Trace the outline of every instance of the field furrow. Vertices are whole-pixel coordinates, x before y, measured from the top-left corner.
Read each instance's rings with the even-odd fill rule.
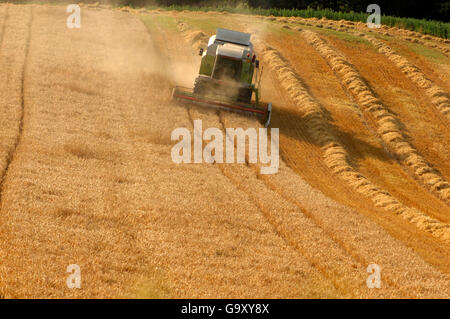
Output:
[[[0,80],[2,99],[0,120],[2,129],[2,138],[0,146],[0,203],[9,166],[14,157],[14,153],[19,143],[22,132],[25,103],[25,87],[30,37],[33,15],[31,7],[26,11],[19,10],[14,7],[4,6],[2,32],[0,40],[0,61],[3,71],[1,75],[4,78]],[[16,54],[12,56],[7,53],[13,50]],[[22,24],[16,25],[16,20],[20,20]]]

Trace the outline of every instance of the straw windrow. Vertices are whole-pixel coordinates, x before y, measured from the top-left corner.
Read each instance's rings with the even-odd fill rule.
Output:
[[[359,193],[367,197],[378,207],[401,216],[423,231],[428,232],[446,242],[450,242],[450,226],[432,218],[417,209],[405,206],[387,191],[380,188],[354,168],[350,160],[350,156],[339,140],[333,133],[319,103],[310,95],[299,77],[277,50],[267,45],[257,37],[253,37],[253,42],[260,50],[260,57],[265,60],[265,64],[274,69],[282,87],[287,91],[292,99],[296,104],[304,119],[310,136],[323,150],[323,159],[326,165],[338,176]],[[183,22],[179,22],[177,26],[187,41],[195,48],[206,45],[207,37],[193,41],[193,35],[198,33]]]
[[[403,134],[399,121],[383,104],[374,94],[354,66],[346,60],[344,56],[331,47],[315,33],[310,31],[302,31],[301,33],[308,43],[313,46],[322,57],[327,61],[331,68],[335,71],[344,87],[353,95],[361,107],[363,113],[371,119],[376,126],[376,132],[381,138],[389,151],[397,157],[400,162],[407,168],[411,175],[444,202],[448,204],[450,201],[450,184],[441,176],[440,172],[431,166],[426,160],[407,140]],[[428,82],[424,81],[430,86],[430,95],[438,90]],[[441,97],[446,98],[438,94],[433,96],[437,99]],[[420,77],[415,72],[415,76]],[[420,81],[425,80],[422,77]],[[443,105],[441,109],[446,108]]]
[[[313,141],[321,147],[324,153],[323,158],[325,163],[331,170],[359,193],[367,197],[377,206],[401,216],[423,231],[426,231],[446,242],[450,242],[450,226],[432,218],[420,211],[406,206],[400,202],[388,192],[380,188],[354,168],[350,162],[348,153],[331,130],[320,105],[308,92],[301,80],[285,59],[281,55],[278,51],[262,43],[258,43],[263,49],[261,53],[263,58],[270,67],[274,69],[282,87],[287,91],[305,120],[307,130]]]

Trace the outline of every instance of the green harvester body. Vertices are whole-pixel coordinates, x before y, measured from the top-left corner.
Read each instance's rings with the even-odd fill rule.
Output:
[[[176,100],[223,108],[234,111],[239,111],[254,114],[263,118],[263,122],[267,128],[270,123],[271,111],[272,107],[271,103],[260,103],[258,76],[259,63],[253,51],[253,46],[250,40],[250,34],[224,29],[218,29],[216,34],[210,37],[206,50],[200,48],[201,61],[199,70],[199,74],[195,81],[193,89],[186,88],[178,86],[173,89],[173,98]]]

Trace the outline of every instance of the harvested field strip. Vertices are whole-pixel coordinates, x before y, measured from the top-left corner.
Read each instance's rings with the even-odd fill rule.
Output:
[[[448,93],[428,79],[422,71],[403,57],[397,53],[387,45],[381,41],[373,37],[366,35],[365,38],[377,48],[379,52],[385,55],[412,81],[417,84],[420,88],[424,90],[426,94],[439,111],[443,114],[446,119],[450,122],[450,99]]]
[[[239,190],[243,191],[258,208],[269,223],[281,238],[310,262],[328,281],[332,282],[334,287],[345,297],[366,295],[367,290],[364,284],[364,274],[360,271],[365,267],[361,264],[354,268],[350,266],[358,262],[340,248],[328,235],[324,234],[322,229],[310,221],[299,208],[275,196],[276,192],[267,188],[263,182],[257,178],[257,173],[250,167],[247,160],[247,166],[218,164],[221,171]],[[193,41],[192,35],[203,33],[199,31],[193,31],[184,23],[179,23],[179,27],[187,42],[195,49],[206,44],[205,41]],[[200,115],[203,119],[203,123],[215,121],[219,121],[223,132],[226,126],[223,111],[219,117],[215,115]],[[312,251],[304,247],[304,243],[315,243],[316,248]],[[200,117],[197,112],[194,116],[192,108],[189,112],[191,120]],[[360,284],[356,287],[348,284],[353,281]],[[306,224],[307,231],[300,229],[295,232],[295,228],[304,228]],[[240,183],[244,175],[247,183]],[[259,124],[255,121],[252,126]],[[317,248],[318,244],[324,248]],[[331,265],[340,265],[335,268]]]
[[[427,231],[439,238],[445,241],[450,241],[450,226],[429,217],[418,210],[406,207],[386,191],[380,189],[365,177],[354,169],[349,161],[347,152],[341,145],[336,137],[331,134],[326,120],[319,104],[311,97],[301,81],[290,67],[285,59],[273,48],[266,46],[262,53],[264,58],[277,72],[281,85],[285,88],[304,115],[307,128],[312,136],[324,151],[324,160],[331,170],[352,186],[355,190],[371,199],[377,207],[381,207],[386,210],[394,212],[412,223],[422,230]]]
[[[332,36],[328,37],[320,35],[327,45],[344,57],[358,73],[373,93],[396,118],[402,130],[403,136],[409,143],[426,161],[429,166],[436,169],[444,180],[450,181],[450,164],[447,160],[450,155],[448,145],[450,138],[446,119],[437,109],[422,89],[413,82],[390,61],[387,56],[380,54],[374,46],[367,40],[361,37],[368,45],[354,45]],[[423,209],[416,207],[429,215],[446,222],[448,208],[448,204],[422,183],[393,153],[389,151],[382,139],[376,132],[377,124],[371,115],[365,114],[356,97],[346,87],[337,71],[331,67],[327,59],[323,59],[330,71],[334,73],[335,78],[342,83],[342,87],[346,92],[348,97],[354,101],[355,113],[361,114],[362,123],[368,123],[367,132],[381,143],[383,151],[408,177],[406,183],[423,189],[419,193],[428,192],[427,198],[434,197],[431,202],[436,203],[436,208],[432,208],[427,199],[422,201],[427,207]],[[434,63],[421,56],[412,53],[407,45],[392,44],[392,46],[399,47],[402,53],[411,61],[420,65],[421,70],[436,84],[448,92],[446,81],[438,76],[443,74],[438,67],[446,65],[447,59],[443,57],[442,64]],[[413,203],[419,194],[410,192]],[[387,188],[393,195],[397,191]],[[407,202],[402,200],[404,204],[411,205]],[[414,179],[412,184],[410,179]],[[401,186],[398,190],[403,190]],[[321,57],[317,51],[317,55]]]
[[[401,38],[406,41],[419,44],[440,52],[447,56],[450,56],[450,49],[448,45],[450,41],[449,39],[445,39],[422,34],[422,33],[404,30],[394,27],[388,27],[383,25],[379,28],[368,29],[367,24],[366,23],[341,20],[342,21],[335,21],[324,19],[305,19],[292,17],[290,18],[277,18],[279,22],[299,24],[307,26],[317,26],[317,27],[335,30],[341,32],[348,32],[352,30],[356,31],[358,35],[365,35],[365,33],[377,33],[383,36],[395,36]]]
[[[434,43],[436,42],[424,41],[420,39],[424,37],[427,38],[426,36],[420,37],[422,36],[419,36],[413,39],[407,36],[402,36],[403,40],[410,42],[414,44],[419,44],[431,49],[433,49],[447,57],[450,57],[450,49],[442,45],[438,44]]]
[[[226,165],[219,164],[225,175],[236,184],[239,189],[248,194],[284,240],[288,242],[311,260],[316,266],[325,262],[317,252],[312,256],[308,255],[308,249],[304,246],[304,242],[312,242],[303,234],[302,225],[307,225],[307,232],[317,228],[322,235],[316,235],[316,246],[328,240],[332,242],[327,247],[339,246],[339,251],[346,256],[350,256],[354,263],[353,268],[357,265],[368,265],[374,258],[374,254],[378,254],[376,260],[383,260],[383,265],[397,265],[389,269],[389,274],[384,272],[384,280],[388,286],[397,290],[397,294],[409,298],[416,296],[439,295],[440,291],[436,287],[436,281],[445,280],[445,275],[440,274],[432,275],[433,280],[417,285],[417,281],[420,277],[405,279],[404,274],[412,262],[405,262],[403,253],[393,257],[397,253],[404,249],[398,247],[387,260],[382,252],[378,255],[379,244],[387,239],[385,235],[381,235],[379,230],[371,229],[378,227],[349,209],[341,207],[318,192],[310,188],[282,162],[278,173],[272,176],[260,175],[260,169],[259,164],[250,164],[247,156],[246,161],[247,167],[253,168],[253,172],[237,167],[233,169]],[[235,118],[225,117],[221,111],[221,118],[222,128],[235,126],[237,121],[240,127],[254,127],[255,124],[244,118]],[[336,271],[331,265],[347,259],[331,253],[327,266],[322,270],[328,278],[334,278]],[[368,242],[363,245],[364,249],[354,245],[355,240],[348,240],[353,236],[358,236],[357,243],[373,236],[378,237],[374,247],[372,242]],[[329,225],[337,220],[341,222],[346,221],[346,226],[338,225]],[[305,208],[310,203],[316,203],[316,207]],[[398,246],[398,243],[389,243],[386,247]],[[345,272],[353,273],[355,271],[344,268]],[[337,282],[337,288],[346,289]],[[285,211],[291,204],[296,207]],[[338,219],[332,214],[340,214]],[[434,272],[433,268],[429,268],[430,273]],[[264,185],[256,186],[263,181]],[[243,175],[246,182],[242,183]],[[335,229],[341,229],[337,234]],[[356,217],[359,221],[351,220]],[[322,251],[318,247],[316,251]],[[274,193],[278,195],[274,197]]]
[[[191,122],[189,126],[192,127],[194,119],[202,119],[205,128],[209,126],[220,127],[218,117],[215,112],[209,109],[202,112],[203,109],[194,107],[190,107],[188,110],[189,118]],[[170,63],[165,67],[170,68],[174,66],[169,64],[175,59],[171,59],[176,57],[175,52],[184,57],[183,59],[187,59],[187,55],[185,51],[180,52],[173,43],[176,43],[176,41],[170,43],[170,48],[164,40],[164,36],[160,34],[155,34],[152,39],[159,45],[162,50],[161,55],[165,59],[164,63]],[[338,297],[343,295],[333,287],[333,285],[320,275],[321,280],[317,283],[316,294],[328,297]],[[218,171],[221,175],[221,171],[217,165],[208,165],[208,167],[202,168],[214,171]],[[313,266],[309,262],[309,267],[319,274],[321,273]],[[284,244],[297,254],[299,253],[287,243]],[[181,112],[184,108],[180,106],[177,106]],[[309,260],[304,257],[299,256],[306,261]],[[248,215],[249,211],[247,211],[243,216]],[[237,165],[238,167],[242,169],[242,165]],[[240,193],[238,188],[236,188],[236,192]],[[261,216],[265,222],[264,216]],[[227,180],[225,176],[222,177]],[[164,31],[161,30],[164,35]],[[169,38],[173,38],[173,34],[172,36]]]
[[[348,286],[343,282],[334,280],[335,276],[345,277],[349,275],[354,277],[356,282],[361,282],[361,273],[352,268],[347,268],[346,263],[340,266],[345,268],[337,270],[330,265],[335,265],[334,258],[341,261],[346,260],[350,257],[349,261],[361,265],[365,265],[370,263],[366,258],[355,252],[356,247],[349,247],[345,241],[337,238],[336,233],[324,226],[314,214],[305,210],[294,195],[290,197],[285,194],[285,185],[292,185],[292,177],[287,172],[294,173],[282,164],[281,172],[276,175],[278,183],[272,181],[272,177],[258,174],[259,168],[257,164],[250,164],[247,157],[246,162],[247,166],[234,165],[235,167],[219,164],[220,168],[225,176],[236,185],[236,187],[246,193],[259,208],[268,221],[282,238],[320,269],[323,274],[334,283],[335,287],[348,292]],[[395,288],[404,297],[439,294],[434,288],[435,283],[431,281],[426,285],[427,294],[423,292],[423,287],[416,287],[416,279],[412,280],[407,285],[404,280],[401,285],[409,287],[403,291],[397,283],[403,274],[392,269],[393,273],[384,276],[384,280],[389,286]],[[313,233],[321,232],[313,237],[322,239],[314,245],[325,245],[327,252],[327,257],[316,254],[322,250],[316,247],[316,253],[311,255],[308,249],[304,247],[304,242],[313,242],[302,230],[302,226],[307,225],[308,233],[314,229]],[[222,128],[231,127],[235,124],[236,118],[225,117],[224,112],[220,112],[220,120]],[[239,120],[240,127],[254,127],[255,123],[243,118]],[[354,287],[360,296],[362,291],[361,287]],[[335,252],[330,257],[330,246]],[[199,117],[197,112],[196,116],[190,115],[190,119]],[[322,202],[324,198],[313,201],[317,203]],[[397,262],[404,262],[403,257],[400,257]],[[241,183],[243,176],[245,176],[246,183]],[[405,268],[409,267],[410,263],[405,263]],[[354,229],[354,234],[361,231]],[[353,223],[360,225],[366,222]],[[281,195],[281,199],[273,194]],[[296,184],[298,190],[301,186]],[[386,292],[385,297],[391,293]],[[354,268],[360,269],[353,264]],[[345,214],[342,218],[346,219]]]
[[[28,9],[24,18],[20,11],[14,9],[10,9],[8,5],[0,7],[0,18],[2,22],[0,38],[0,68],[3,72],[0,73],[0,100],[4,102],[0,104],[0,125],[2,136],[0,143],[0,212],[3,212],[3,194],[8,171],[21,137],[22,131],[25,103],[24,90],[31,30],[33,15],[32,8]],[[0,300],[6,296],[6,268],[2,262],[0,265]],[[7,252],[0,245],[0,258],[3,262],[7,255]],[[15,50],[15,56],[12,60],[8,55],[9,50]],[[20,34],[26,35],[17,47],[17,41]],[[15,22],[20,20],[20,25]],[[9,24],[14,22],[14,27]]]
[[[298,188],[297,180],[283,180],[283,176],[277,176],[275,180],[263,175],[259,175],[258,178],[264,181],[267,187],[276,192],[288,202],[296,206],[312,221],[319,227],[337,244],[362,265],[368,265],[374,260],[384,265],[396,265],[390,268],[389,273],[384,272],[384,279],[391,287],[395,287],[401,294],[408,298],[412,296],[427,295],[439,295],[439,290],[436,290],[435,280],[440,281],[441,279],[448,280],[446,275],[442,274],[430,275],[435,278],[426,283],[422,282],[419,286],[417,283],[421,276],[406,279],[404,275],[412,263],[416,263],[416,261],[407,261],[404,259],[407,254],[403,247],[389,236],[382,235],[379,231],[375,230],[380,226],[376,226],[370,221],[351,210],[342,208],[333,211],[341,216],[337,219],[336,215],[330,216],[329,212],[310,205],[310,203],[316,203],[323,200],[317,191],[305,196],[318,196],[317,201],[313,202],[308,201],[298,195],[292,196],[293,192]],[[388,257],[379,249],[381,246],[388,247],[393,250]],[[432,267],[426,267],[431,274],[435,271]],[[330,200],[329,207],[333,207],[337,205]],[[340,225],[335,224],[338,219]],[[370,237],[374,241],[368,240]],[[339,228],[338,232],[334,231]],[[358,245],[354,245],[357,241]]]
[[[383,147],[383,141],[367,124],[355,99],[346,89],[324,59],[295,31],[281,39],[272,35],[264,35],[264,41],[279,51],[281,55],[288,57],[291,67],[308,87],[309,92],[323,107],[331,128],[346,150],[355,166],[363,175],[381,188],[387,191],[405,205],[419,210],[433,218],[448,223],[450,217],[447,213],[448,206],[417,181],[399,161]],[[330,35],[327,39],[341,49],[348,50],[343,52],[365,68],[359,72],[374,75],[370,80],[370,84],[382,89],[377,93],[382,93],[383,98],[393,96],[396,101],[387,103],[392,107],[402,107],[394,110],[408,128],[412,142],[422,154],[427,155],[427,160],[443,174],[448,181],[449,166],[446,160],[450,152],[436,148],[428,148],[429,143],[439,146],[445,145],[445,141],[450,141],[450,136],[442,125],[438,126],[434,123],[440,114],[416,85],[408,79],[385,57],[380,55],[368,41],[364,40],[367,44],[353,44]],[[320,178],[311,176],[301,167],[309,163],[299,164],[305,153],[304,147],[316,148],[314,163],[321,161],[320,156],[321,151],[309,138],[307,132],[301,132],[303,127],[301,115],[279,85],[275,74],[269,74],[270,83],[264,84],[263,92],[271,94],[269,100],[276,102],[273,106],[278,109],[273,115],[273,125],[280,128],[282,155],[301,176],[336,200],[344,204],[344,193],[336,189],[329,192],[327,188],[316,183]],[[400,96],[384,86],[384,78],[392,75],[398,80],[403,89],[401,98],[406,98],[409,102],[396,104]],[[410,116],[409,111],[422,112],[421,104],[415,100],[416,95],[429,106],[423,111],[433,113],[434,117]],[[427,129],[422,131],[417,124],[408,125],[416,121],[427,124]],[[374,206],[369,200],[356,199],[350,201]],[[346,185],[339,185],[348,189],[350,196],[356,196],[355,192]],[[327,181],[331,185],[341,182],[335,179]],[[444,136],[444,138],[434,139],[429,136]],[[417,107],[410,107],[409,100]],[[298,121],[290,119],[294,114]],[[311,145],[305,145],[305,137]],[[424,143],[417,143],[418,138]],[[419,196],[423,196],[421,200],[417,200]],[[386,65],[384,69],[379,68]]]
[[[422,34],[422,33],[405,30],[394,28],[389,28],[387,32],[385,31],[375,30],[384,35],[390,36],[394,35],[406,41],[413,43],[419,44],[439,52],[443,54],[448,57],[450,56],[450,46],[449,48],[450,41],[449,39],[445,39]]]
[[[243,191],[256,206],[277,234],[284,240],[287,245],[291,247],[304,258],[305,258],[314,269],[318,270],[325,280],[331,283],[336,291],[337,296],[343,297],[360,296],[367,292],[363,279],[365,274],[361,271],[364,267],[360,266],[358,271],[348,266],[340,266],[329,270],[329,266],[321,266],[330,261],[330,250],[333,256],[338,249],[333,242],[326,243],[321,251],[327,254],[319,257],[311,250],[302,248],[301,242],[312,242],[323,236],[317,234],[311,239],[312,234],[323,231],[315,226],[311,225],[308,227],[309,233],[304,230],[297,234],[302,234],[306,237],[303,241],[293,238],[292,235],[287,234],[282,224],[290,224],[280,219],[279,212],[275,215],[272,213],[281,209],[290,211],[289,215],[295,225],[300,222],[292,219],[296,217],[306,218],[302,216],[293,215],[292,208],[281,208],[286,204],[278,198],[260,182],[256,178],[252,170],[248,166],[238,165],[228,165],[218,164],[218,167],[224,176],[239,190]],[[188,109],[189,117],[193,125],[193,119],[202,119],[203,125],[214,127],[221,127],[223,132],[223,121],[218,122],[224,115],[219,116],[210,110],[205,113],[200,112],[194,107]],[[258,191],[260,195],[271,196],[271,205],[279,204],[275,210],[273,206],[270,210],[253,196],[239,181],[237,175],[242,179],[243,174],[247,184],[249,179],[254,183],[259,184]],[[200,34],[200,32],[189,30],[185,24],[179,24],[186,41],[196,50],[199,45],[205,45],[206,44],[193,40],[192,34]],[[339,261],[347,260],[349,257],[339,252]],[[357,289],[354,285],[348,286],[352,279],[359,284]],[[260,126],[255,120],[252,125]],[[354,262],[348,261],[350,266]],[[350,271],[350,274],[345,274]]]
[[[381,137],[389,151],[397,157],[410,171],[414,176],[441,199],[446,203],[450,203],[450,184],[444,180],[438,171],[430,166],[427,162],[404,137],[398,120],[382,103],[373,93],[369,86],[364,81],[357,70],[344,57],[329,46],[320,38],[314,33],[310,31],[301,31],[304,37],[328,62],[331,68],[336,71],[345,87],[353,94],[358,102],[363,108],[364,114],[369,114],[376,124],[377,128],[377,134]]]

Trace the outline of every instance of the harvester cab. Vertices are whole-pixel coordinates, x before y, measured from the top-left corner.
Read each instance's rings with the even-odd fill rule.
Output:
[[[232,110],[255,114],[261,117],[266,128],[270,123],[271,111],[272,107],[271,103],[261,103],[260,99],[258,75],[259,63],[253,49],[253,45],[250,41],[251,34],[218,28],[215,35],[210,37],[206,50],[200,48],[201,61],[199,73],[195,81],[193,89],[176,86],[173,91],[173,98],[179,100]]]

